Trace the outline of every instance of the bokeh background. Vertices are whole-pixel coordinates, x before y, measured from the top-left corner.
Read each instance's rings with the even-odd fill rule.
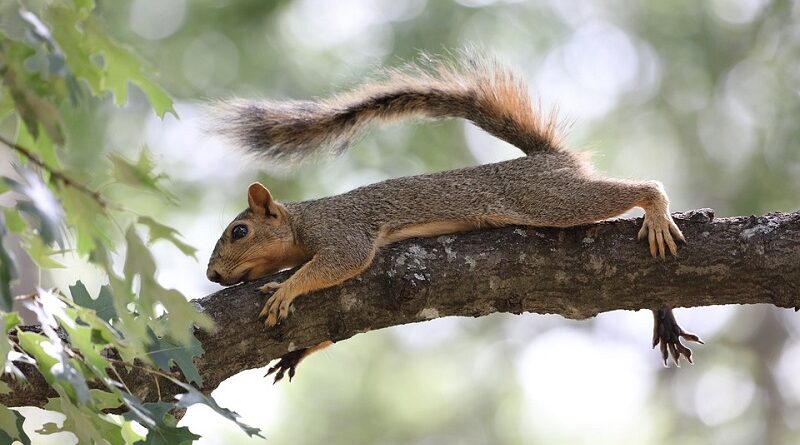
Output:
[[[255,165],[200,129],[201,105],[205,99],[232,96],[306,99],[345,89],[383,65],[395,65],[414,58],[420,50],[438,54],[472,44],[498,55],[523,72],[544,109],[558,108],[570,147],[592,151],[598,169],[613,176],[658,179],[664,183],[675,211],[711,206],[719,217],[799,209],[800,199],[800,2],[757,0],[641,2],[618,1],[370,0],[222,1],[200,0],[100,0],[97,7],[111,34],[150,60],[161,84],[175,96],[179,118],[155,119],[138,90],[121,112],[108,99],[70,117],[71,140],[90,149],[74,151],[67,164],[91,170],[103,145],[124,151],[133,159],[144,144],[155,153],[182,205],[153,209],[201,251],[196,262],[157,244],[161,283],[198,298],[219,289],[205,279],[205,262],[222,228],[246,205],[245,186],[258,178],[283,202],[336,194],[382,179],[496,161],[520,155],[515,149],[460,121],[396,125],[373,132],[339,160],[287,170]],[[528,444],[533,443],[800,444],[800,314],[765,306],[684,309],[676,311],[684,327],[705,339],[707,345],[695,347],[696,365],[666,369],[649,346],[652,320],[649,311],[608,313],[582,323],[542,315],[498,315],[476,319],[449,318],[358,335],[304,361],[294,382],[272,386],[263,369],[244,372],[224,383],[214,394],[221,404],[240,413],[246,422],[262,428],[271,444]],[[203,435],[202,444],[259,443],[202,407],[191,409],[180,423]],[[43,278],[61,283],[74,282],[75,269]],[[41,443],[71,443],[65,434],[36,438]]]

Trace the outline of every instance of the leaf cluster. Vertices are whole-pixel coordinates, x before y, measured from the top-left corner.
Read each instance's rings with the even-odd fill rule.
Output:
[[[194,336],[195,329],[214,329],[210,319],[193,308],[181,292],[160,285],[151,245],[159,240],[170,243],[185,255],[194,256],[197,250],[185,242],[177,231],[147,213],[130,209],[107,193],[109,189],[126,188],[172,206],[178,201],[165,185],[169,180],[144,147],[135,161],[108,149],[103,171],[87,171],[67,167],[62,159],[76,148],[70,144],[69,114],[84,112],[86,104],[111,98],[118,107],[126,104],[130,85],[142,91],[156,115],[175,114],[171,97],[153,79],[153,70],[131,50],[113,40],[96,17],[92,0],[68,1],[8,1],[0,4],[0,118],[3,129],[14,129],[10,134],[0,133],[0,143],[10,152],[10,165],[0,170],[0,330],[0,370],[8,377],[0,382],[0,393],[10,392],[9,378],[24,380],[19,364],[34,365],[58,395],[45,406],[66,416],[62,424],[47,423],[36,432],[43,434],[70,431],[83,444],[185,444],[199,438],[185,427],[179,427],[171,412],[199,403],[210,407],[252,435],[259,431],[240,423],[236,414],[223,408],[197,389],[203,382],[192,360],[204,351]],[[76,259],[92,264],[104,282],[95,293],[78,277],[68,289],[46,289],[19,283],[20,271],[31,262],[44,273]],[[120,375],[135,367],[187,391],[174,400],[140,401]],[[23,415],[0,404],[0,443],[31,442],[22,427]],[[35,314],[40,330],[23,329],[18,311],[22,307]],[[110,414],[110,410],[125,411],[124,416]],[[144,436],[137,424],[147,429]]]

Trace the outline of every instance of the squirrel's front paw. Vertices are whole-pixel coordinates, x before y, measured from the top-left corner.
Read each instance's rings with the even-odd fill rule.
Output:
[[[670,307],[665,307],[657,310],[653,310],[654,317],[653,348],[660,343],[660,349],[664,365],[668,367],[668,359],[670,354],[675,365],[680,367],[680,359],[682,355],[689,363],[693,363],[692,355],[692,351],[681,342],[681,338],[687,341],[695,342],[701,344],[705,344],[697,335],[685,332],[678,324]]]
[[[275,326],[281,320],[285,319],[288,315],[289,307],[295,296],[290,295],[285,288],[279,287],[275,293],[268,299],[259,316],[266,317],[265,324],[270,327]]]
[[[685,242],[685,238],[668,213],[666,212],[652,216],[649,212],[645,214],[643,224],[638,234],[638,239],[642,239],[646,236],[648,237],[650,253],[654,257],[659,256],[663,259],[665,255],[667,247],[673,256],[677,254],[677,247],[673,237],[681,241]]]

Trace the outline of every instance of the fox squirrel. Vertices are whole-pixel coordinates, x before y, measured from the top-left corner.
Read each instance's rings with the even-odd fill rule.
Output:
[[[264,186],[256,182],[248,187],[248,208],[238,215],[224,231],[211,256],[207,272],[208,279],[226,285],[257,279],[287,268],[303,265],[283,283],[271,282],[259,288],[262,293],[273,292],[260,314],[271,327],[287,317],[291,302],[300,295],[342,283],[366,270],[380,247],[412,237],[427,237],[509,225],[564,227],[586,224],[617,216],[636,206],[646,211],[638,239],[647,238],[652,257],[677,254],[676,240],[686,241],[670,216],[668,199],[660,182],[606,178],[594,172],[583,155],[564,149],[553,118],[545,119],[532,106],[526,85],[517,75],[492,59],[467,54],[460,62],[445,64],[437,62],[387,71],[384,77],[352,91],[322,101],[224,101],[214,105],[212,129],[255,154],[272,162],[298,162],[324,150],[341,153],[373,123],[409,118],[437,118],[458,117],[467,119],[491,134],[518,147],[526,156],[503,162],[429,174],[392,179],[358,188],[343,194],[310,201],[283,203],[276,201]],[[660,342],[665,365],[668,349],[677,365],[681,355],[691,361],[691,352],[679,340],[700,341],[697,337],[681,330],[668,307],[655,311],[654,345]],[[287,368],[291,377],[299,360],[318,347],[286,355],[273,369],[278,381]]]

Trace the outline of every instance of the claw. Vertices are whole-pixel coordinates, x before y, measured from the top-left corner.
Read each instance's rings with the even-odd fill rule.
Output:
[[[265,305],[262,309],[259,314],[259,317],[266,317],[269,313],[269,304],[265,304]]]
[[[281,357],[276,365],[270,367],[264,377],[266,377],[274,373],[275,374],[273,384],[274,384],[283,379],[284,375],[288,375],[290,383],[296,372],[296,367],[307,354],[308,348],[303,348],[286,354]]]
[[[657,255],[657,250],[655,242],[655,234],[654,230],[650,229],[649,231],[648,229],[648,239],[650,252],[652,257],[656,257]]]
[[[673,362],[678,368],[680,367],[680,363],[681,353],[677,348],[675,343],[668,343],[668,348]]]
[[[638,239],[640,240],[647,236],[651,256],[666,259],[667,249],[673,255],[677,255],[677,246],[672,236],[679,240],[685,242],[685,238],[668,213],[652,215],[646,213],[642,226],[637,235]]]
[[[680,230],[671,218],[670,219],[669,232],[673,235],[682,242],[686,242],[685,238],[681,231]]]
[[[295,374],[296,368],[300,362],[313,353],[328,347],[334,343],[330,340],[326,340],[312,347],[299,349],[285,354],[281,357],[276,365],[270,368],[265,375],[265,377],[271,374],[275,373],[274,384],[281,380],[284,376],[285,372],[289,377],[290,382]]]
[[[670,307],[666,307],[661,309],[652,311],[654,315],[653,348],[660,343],[660,350],[664,365],[668,367],[668,359],[672,358],[673,363],[680,368],[680,361],[681,357],[685,358],[690,364],[693,364],[692,351],[680,341],[682,339],[689,342],[705,344],[697,335],[685,332],[678,324]]]
[[[673,256],[677,255],[677,246],[672,237],[668,233],[666,237],[667,245],[668,247],[670,252]]]
[[[279,311],[279,317],[280,319],[284,319],[289,316],[288,315],[289,303],[290,302],[284,301],[280,304]]]
[[[294,298],[290,292],[292,290],[282,285],[269,298],[266,302],[259,315],[261,317],[266,317],[265,324],[270,327],[277,325],[281,320],[287,318],[290,306]]]

